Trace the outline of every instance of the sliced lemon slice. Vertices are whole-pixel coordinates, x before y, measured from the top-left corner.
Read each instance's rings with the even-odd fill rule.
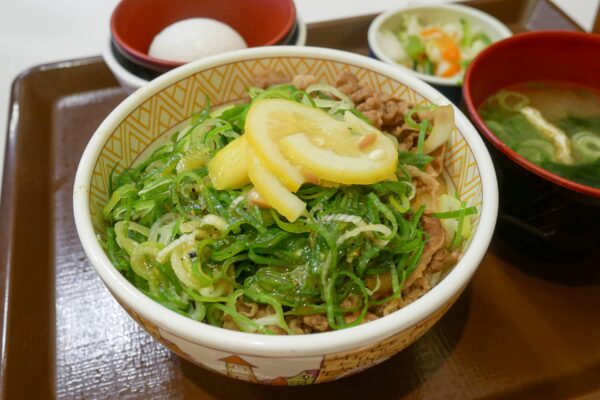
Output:
[[[285,186],[293,192],[297,191],[301,184],[305,182],[306,178],[297,166],[293,165],[280,151],[278,142],[283,137],[300,132],[305,132],[324,146],[329,147],[344,145],[339,139],[341,133],[346,134],[348,127],[345,123],[334,118],[325,111],[288,100],[276,99],[266,99],[254,103],[248,112],[245,125],[245,130],[250,145],[267,168],[278,177]]]
[[[248,147],[248,143],[245,136],[241,136],[233,141],[216,153],[210,161],[208,165],[209,176],[214,187],[218,190],[233,189],[240,188],[250,183],[248,175],[247,160],[246,155]]]
[[[277,177],[268,170],[262,162],[262,159],[257,156],[252,149],[248,148],[247,155],[248,175],[258,194],[272,207],[291,222],[293,222],[306,211],[306,204],[295,195],[288,190]]]
[[[265,166],[292,192],[297,191],[301,184],[313,177],[339,183],[358,184],[370,184],[387,178],[395,172],[397,157],[394,142],[375,128],[349,112],[345,113],[343,120],[339,120],[322,110],[291,101],[279,99],[269,99],[255,102],[248,112],[245,129],[250,146]],[[288,141],[288,136],[303,133],[303,137],[298,136]]]
[[[295,163],[305,168],[320,178],[329,181],[345,184],[372,184],[389,178],[396,171],[397,157],[394,145],[390,139],[383,135],[379,136],[374,144],[370,145],[368,152],[359,156],[345,156],[328,149],[323,148],[313,143],[306,134],[300,133],[288,136],[280,140],[280,146],[284,155]]]
[[[218,153],[209,164],[209,172],[216,189],[238,188],[252,181],[261,195],[275,208],[279,210],[285,207],[275,205],[282,202],[296,211],[280,212],[293,217],[300,210],[299,199],[290,197],[305,182],[316,184],[323,182],[350,184],[371,184],[388,178],[396,172],[397,152],[395,141],[351,113],[346,111],[342,119],[337,119],[322,110],[291,101],[278,99],[256,101],[249,110],[246,120],[244,136],[232,142]],[[268,181],[274,182],[277,191],[284,189],[280,194],[285,200],[278,199],[266,192],[269,188],[253,181],[268,175]],[[255,174],[253,179],[249,170],[251,165]],[[244,155],[250,154],[243,163]]]
[[[297,167],[291,164],[281,153],[277,143],[280,138],[299,131],[299,127],[296,121],[297,117],[289,101],[270,99],[255,102],[249,110],[245,121],[245,133],[252,149],[261,160],[265,167],[278,177],[283,185],[293,192],[297,191],[304,181],[304,177]]]

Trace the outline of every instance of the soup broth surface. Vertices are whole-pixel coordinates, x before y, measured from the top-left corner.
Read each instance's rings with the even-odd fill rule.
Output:
[[[487,99],[479,109],[480,114],[493,133],[507,145],[528,160],[564,178],[589,186],[600,188],[600,92],[592,88],[558,82],[526,82],[505,87]]]

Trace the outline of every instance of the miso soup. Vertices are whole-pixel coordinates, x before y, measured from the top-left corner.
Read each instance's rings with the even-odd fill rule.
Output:
[[[528,82],[506,87],[487,99],[479,109],[479,113],[491,131],[503,142],[525,158],[547,170],[569,180],[600,189],[600,94],[596,89],[575,85],[552,82]]]

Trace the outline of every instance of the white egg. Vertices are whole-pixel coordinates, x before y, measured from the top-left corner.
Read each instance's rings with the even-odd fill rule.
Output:
[[[239,33],[228,25],[217,20],[205,18],[192,18],[179,21],[168,26],[155,36],[150,46],[148,54],[152,57],[170,61],[187,62],[215,54],[233,50],[242,49],[248,46]]]

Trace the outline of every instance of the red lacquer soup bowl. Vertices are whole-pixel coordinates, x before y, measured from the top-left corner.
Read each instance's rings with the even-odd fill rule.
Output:
[[[477,111],[486,99],[501,89],[514,84],[528,82],[551,81],[582,85],[600,91],[600,36],[576,32],[542,31],[521,34],[494,44],[482,52],[471,64],[465,76],[463,90],[464,102],[473,123],[484,137],[492,155],[498,175],[500,195],[500,213],[498,231],[514,245],[534,256],[549,261],[568,262],[592,255],[600,240],[600,190],[562,178],[528,161],[501,141],[486,125]]]

